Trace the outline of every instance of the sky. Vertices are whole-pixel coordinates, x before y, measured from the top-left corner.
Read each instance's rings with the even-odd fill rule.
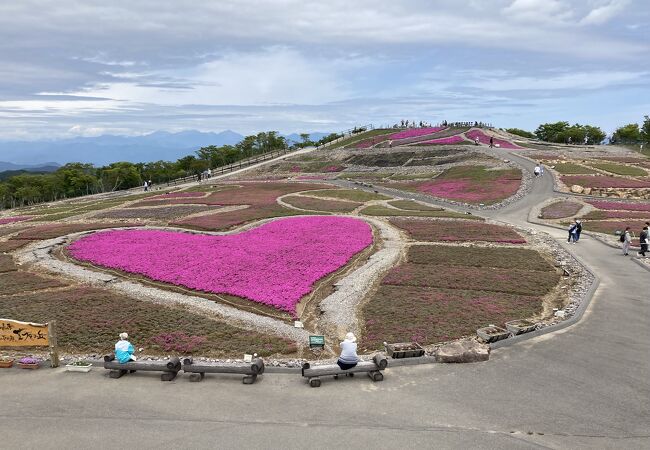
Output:
[[[245,134],[274,129],[281,132],[338,131],[362,124],[386,125],[405,119],[430,122],[480,120],[504,127],[533,130],[541,123],[563,120],[596,125],[611,133],[617,126],[640,121],[650,113],[650,2],[646,0],[320,0],[233,1],[135,0],[24,0],[0,2],[0,140],[54,139],[107,134],[138,135],[160,130],[236,131]]]

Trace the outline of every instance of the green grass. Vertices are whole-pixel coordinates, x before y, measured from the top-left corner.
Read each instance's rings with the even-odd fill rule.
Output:
[[[413,174],[401,175],[397,174],[392,176],[391,179],[394,180],[411,180],[430,179],[435,178],[441,172],[427,172],[429,173]]]
[[[554,271],[553,267],[536,250],[517,248],[490,248],[464,247],[437,245],[412,245],[409,250],[407,258],[408,262],[416,264],[432,264],[454,266],[463,266],[489,268],[516,269],[534,271]]]
[[[29,272],[19,271],[8,271],[0,274],[0,296],[17,294],[35,290],[60,287],[66,286],[66,284],[57,280],[43,277]]]
[[[400,130],[388,129],[375,129],[349,137],[332,145],[332,146],[328,148],[339,148],[352,145],[361,141],[371,138],[387,134],[391,134],[396,132]]]
[[[590,162],[590,166],[608,172],[619,175],[630,176],[647,176],[648,174],[646,171],[640,168],[636,167],[618,164],[602,162],[598,163],[594,162]]]
[[[352,211],[361,205],[361,203],[352,202],[337,200],[331,200],[300,196],[288,196],[283,199],[284,202],[298,208],[314,211],[318,211],[338,213],[346,213]]]
[[[459,213],[451,211],[441,210],[402,210],[390,208],[380,205],[371,205],[361,210],[360,213],[364,215],[374,216],[395,217],[428,217],[451,218],[458,218],[474,220],[483,220],[476,216]]]
[[[241,357],[245,353],[258,353],[261,357],[276,354],[294,354],[297,350],[294,342],[265,333],[238,328],[226,322],[209,319],[184,308],[149,303],[106,290],[86,287],[54,291],[47,294],[27,293],[17,296],[0,298],[0,311],[7,316],[17,320],[37,322],[57,320],[59,324],[58,343],[62,351],[104,354],[112,352],[114,344],[120,332],[127,331],[135,348],[144,347],[144,354],[157,355],[197,353],[209,357]]]
[[[553,168],[558,172],[563,175],[574,174],[591,174],[596,173],[596,171],[584,166],[578,164],[572,163],[557,163]]]
[[[386,200],[391,198],[381,194],[372,193],[360,190],[337,190],[333,189],[331,190],[323,190],[307,192],[306,194],[310,196],[334,198],[363,203],[374,200]]]
[[[344,178],[357,179],[372,179],[374,180],[387,178],[392,176],[394,173],[370,172],[340,172],[336,178],[341,178],[346,179]]]
[[[431,211],[442,211],[443,208],[432,206],[430,206],[410,200],[395,200],[393,201],[389,201],[388,204],[394,207],[405,210]]]

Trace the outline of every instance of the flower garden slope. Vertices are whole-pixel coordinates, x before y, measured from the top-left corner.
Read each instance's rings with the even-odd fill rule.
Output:
[[[210,293],[228,294],[247,299],[290,313],[295,313],[296,306],[302,297],[310,292],[317,281],[342,267],[355,255],[369,246],[373,240],[371,227],[361,220],[347,217],[312,216],[277,220],[235,235],[217,236],[150,230],[111,231],[87,236],[70,245],[69,250],[72,257],[105,267],[142,275],[151,279]]]

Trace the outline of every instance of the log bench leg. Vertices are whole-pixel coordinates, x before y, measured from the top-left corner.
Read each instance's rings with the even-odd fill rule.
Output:
[[[368,376],[372,379],[373,382],[376,382],[383,381],[383,374],[379,371],[369,371],[368,373],[367,371]]]
[[[121,369],[119,370],[110,370],[109,375],[109,377],[115,379],[119,378],[128,373],[128,370]]]
[[[257,375],[255,374],[251,375],[248,375],[243,377],[243,384],[252,384],[256,381]]]
[[[166,372],[161,375],[161,381],[171,381],[175,379],[177,375],[177,372]]]
[[[319,377],[312,377],[314,378],[309,378],[309,383],[312,388],[320,387],[321,383],[321,381]]]
[[[205,376],[205,373],[203,372],[199,373],[191,373],[189,378],[191,382],[199,382],[203,380]]]

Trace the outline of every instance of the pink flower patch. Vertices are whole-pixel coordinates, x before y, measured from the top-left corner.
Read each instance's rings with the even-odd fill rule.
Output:
[[[423,128],[418,128],[408,129],[401,132],[395,133],[390,135],[388,139],[395,140],[411,138],[415,137],[424,136],[430,134],[436,133],[445,129],[445,127],[425,127]]]
[[[597,208],[603,210],[616,210],[633,211],[637,211],[650,212],[650,203],[629,203],[623,202],[601,201],[588,201],[588,203]]]
[[[204,197],[208,194],[205,192],[172,192],[166,193],[148,198],[147,200],[161,200],[175,198],[193,198]]]
[[[643,180],[635,179],[631,179],[616,177],[602,176],[596,175],[598,176],[562,176],[561,179],[564,184],[568,186],[575,185],[579,185],[584,187],[599,188],[650,188],[650,181],[647,179]]]
[[[448,137],[435,139],[423,141],[418,144],[425,145],[446,145],[457,144],[465,141],[462,136],[458,135]]]
[[[141,275],[154,280],[216,294],[228,294],[244,298],[291,313],[295,312],[296,305],[302,297],[310,292],[317,281],[342,267],[355,255],[370,245],[373,241],[371,227],[361,220],[344,217],[311,216],[277,220],[238,234],[217,236],[154,230],[118,230],[96,233],[80,239],[69,246],[70,254],[77,259],[105,267]]]
[[[490,141],[490,136],[482,132],[481,130],[474,129],[464,134],[473,141],[478,137],[480,143],[488,145]],[[495,146],[499,146],[500,148],[513,149],[521,149],[523,148],[503,139],[493,138],[493,142]]]
[[[0,225],[8,224],[17,222],[26,221],[32,218],[30,217],[32,216],[12,216],[14,217],[10,217],[0,218]]]

